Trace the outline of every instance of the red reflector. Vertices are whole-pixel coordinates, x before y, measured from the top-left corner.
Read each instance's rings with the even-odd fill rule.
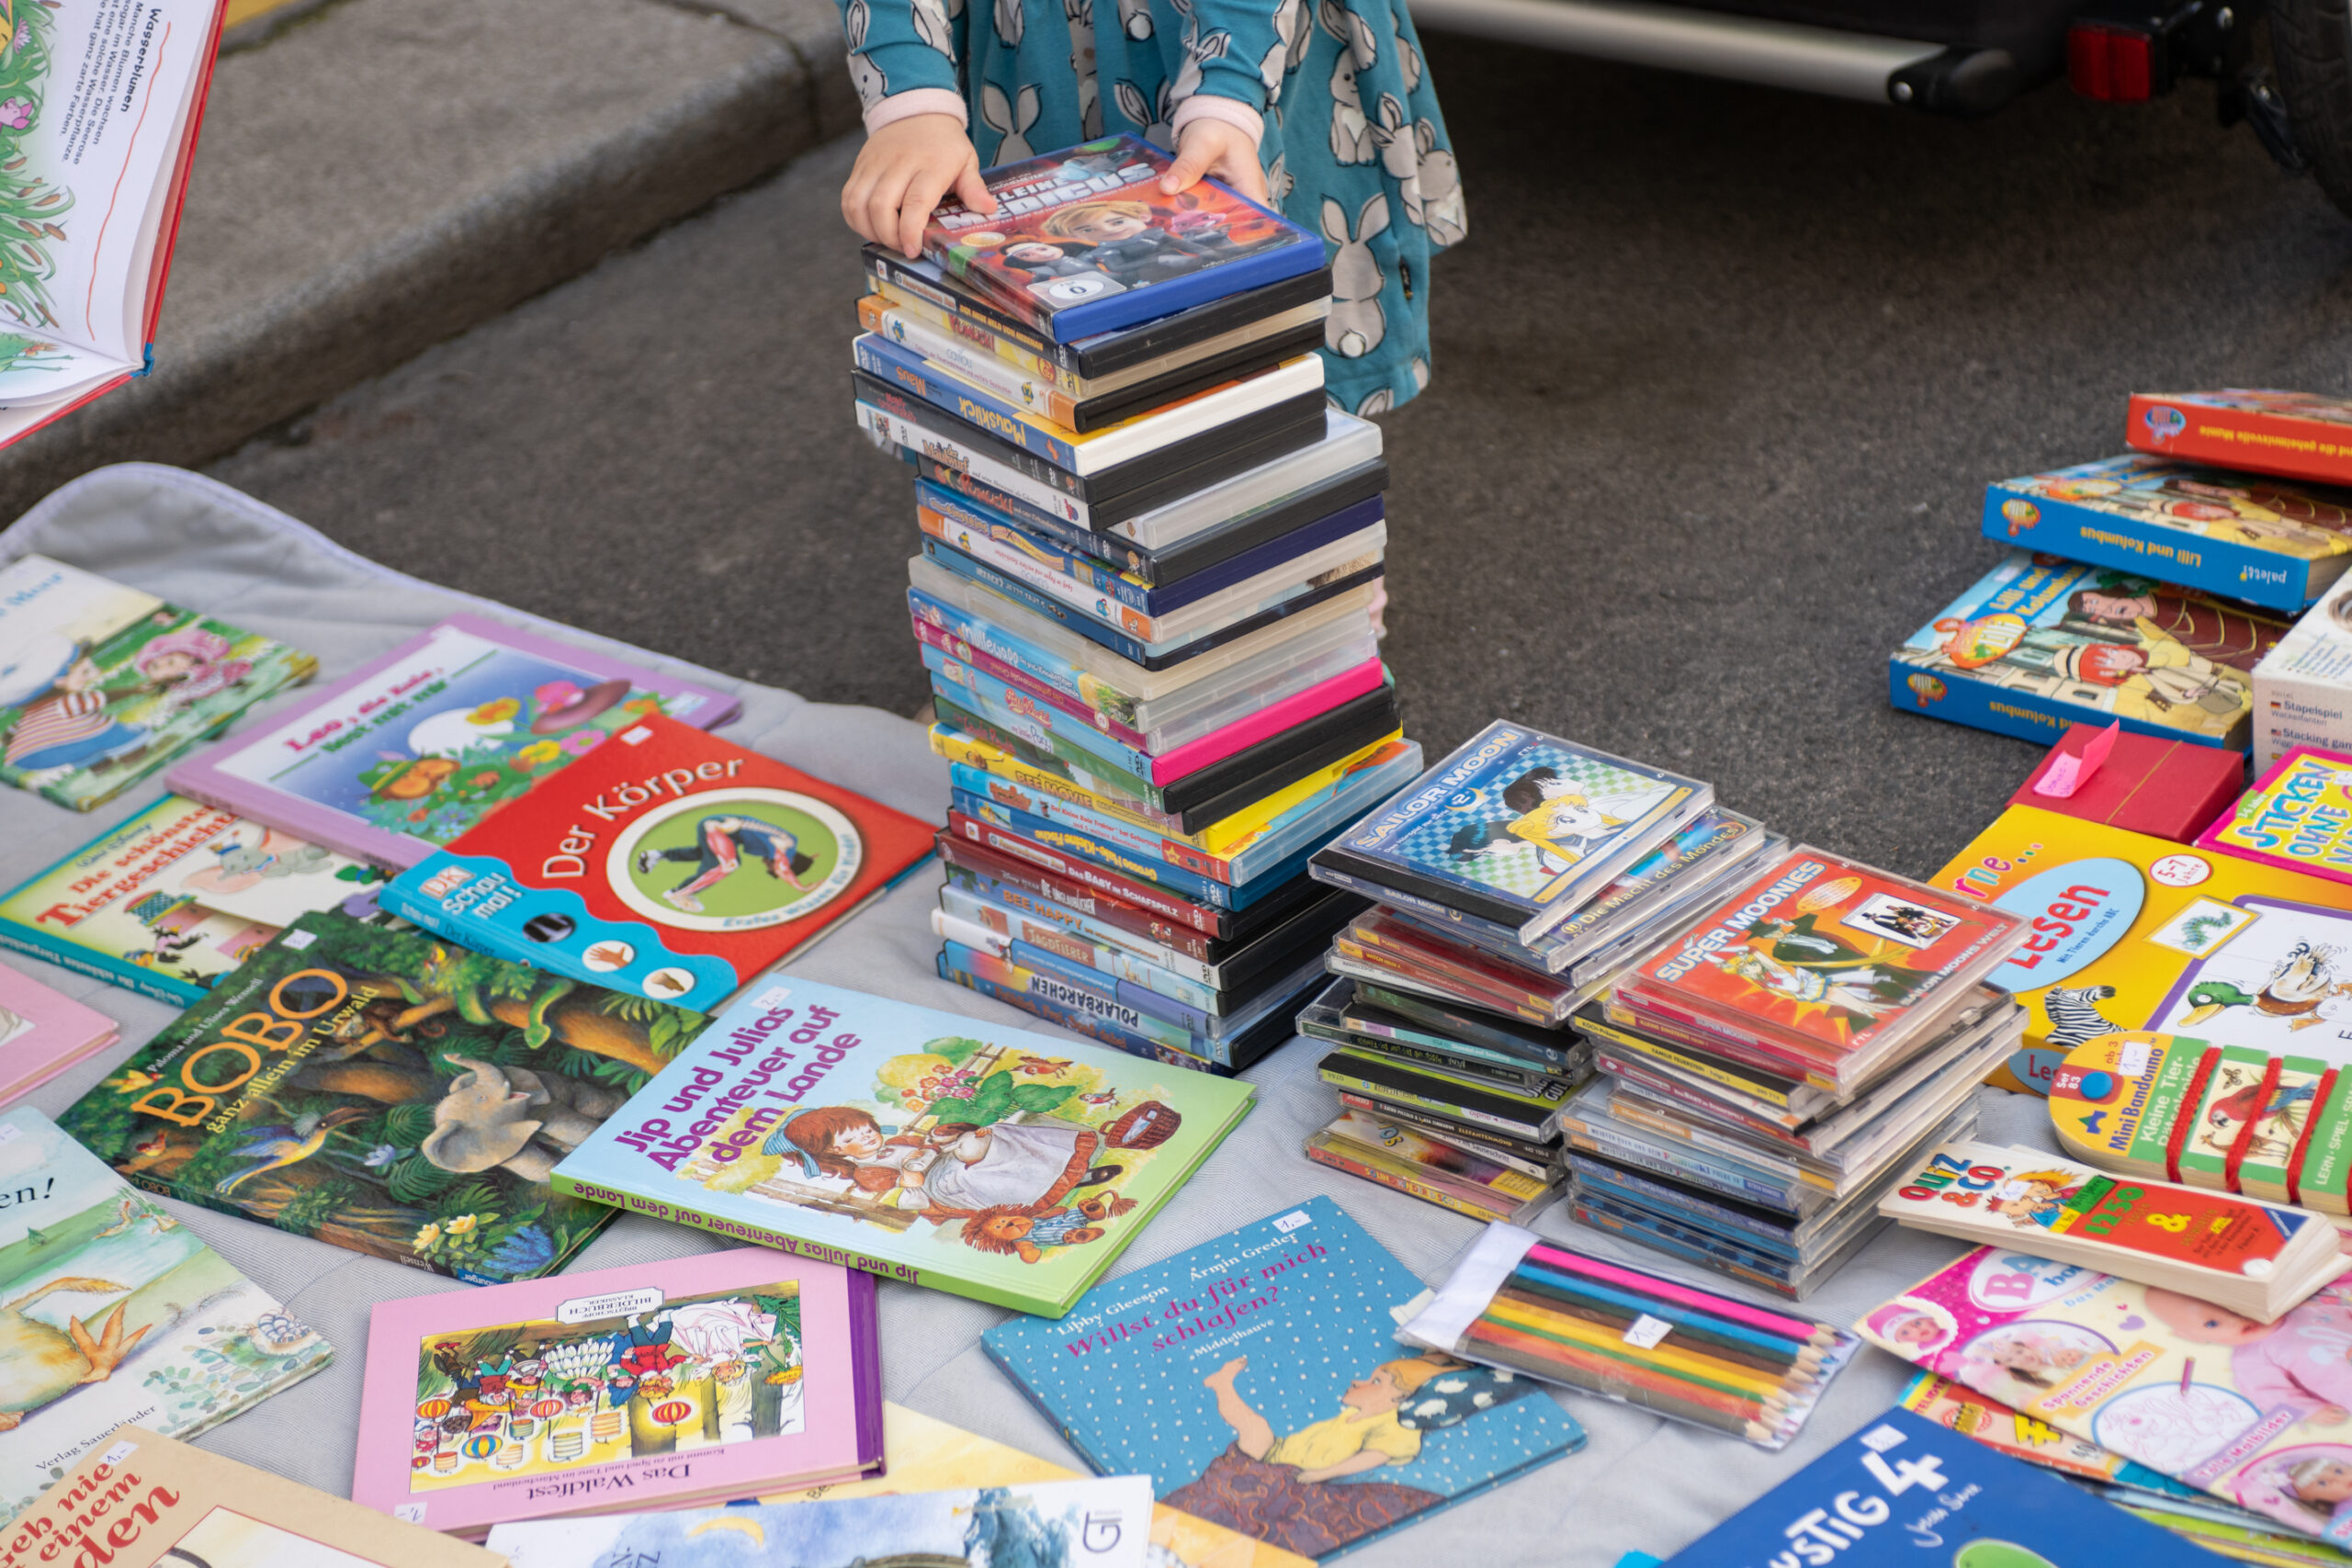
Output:
[[[2154,40],[2143,34],[2086,23],[2075,23],[2068,33],[2068,74],[2075,91],[2095,100],[2112,102],[2144,102],[2154,96]]]

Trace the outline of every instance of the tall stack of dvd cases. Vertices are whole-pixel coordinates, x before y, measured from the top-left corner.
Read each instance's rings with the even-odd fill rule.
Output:
[[[1714,803],[1709,785],[1516,725],[1496,723],[1314,857],[1315,877],[1377,902],[1336,936],[1327,966],[1337,977],[1298,1020],[1301,1032],[1332,1043],[1319,1073],[1340,1091],[1341,1116],[1308,1140],[1308,1156],[1482,1218],[1523,1216],[1566,1185],[1577,1221],[1793,1299],[1803,1299],[1882,1226],[1874,1203],[1921,1146],[1973,1131],[1973,1085],[2022,1037],[2024,1009],[1982,982],[2025,934],[2020,921],[1972,900],[1798,845]]]
[[[910,563],[910,610],[934,696],[933,748],[952,764],[953,799],[939,845],[947,878],[934,919],[943,976],[1129,1052],[1216,1073],[1237,1072],[1292,1034],[1291,1020],[1319,981],[1321,951],[1363,902],[1307,876],[1307,855],[1420,771],[1420,750],[1404,739],[1372,611],[1384,570],[1385,466],[1376,426],[1326,407],[1318,355],[1331,293],[1321,240],[1210,182],[1171,197],[1158,189],[1168,158],[1134,138],[1115,138],[985,172],[1000,209],[988,217],[953,206],[935,213],[920,262],[870,246],[854,380],[861,424],[913,467],[922,552]]]

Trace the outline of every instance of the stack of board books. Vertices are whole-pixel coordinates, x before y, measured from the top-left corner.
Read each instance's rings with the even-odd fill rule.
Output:
[[[1307,855],[1420,771],[1378,649],[1374,608],[1384,580],[1385,468],[1377,427],[1326,407],[1317,345],[1331,299],[1320,240],[1210,181],[1173,197],[1158,190],[1168,157],[1135,138],[1112,138],[985,172],[997,213],[943,207],[926,231],[922,261],[870,245],[853,380],[861,427],[913,467],[922,553],[910,563],[909,607],[934,696],[933,746],[952,765],[953,800],[938,848],[948,872],[935,919],[943,976],[1125,1050],[1217,1073],[1238,1072],[1288,1038],[1331,933],[1362,906],[1308,878]]]

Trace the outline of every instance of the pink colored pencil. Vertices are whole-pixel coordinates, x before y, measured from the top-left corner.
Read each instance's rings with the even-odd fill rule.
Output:
[[[1743,1322],[1804,1342],[1825,1332],[1822,1324],[1776,1314],[1721,1297],[1690,1290],[1656,1277],[1625,1269],[1540,1242],[1529,1253],[1548,1265],[1631,1289],[1647,1292],[1663,1299]]]

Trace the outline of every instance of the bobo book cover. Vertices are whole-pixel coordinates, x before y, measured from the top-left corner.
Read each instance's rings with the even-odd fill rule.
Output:
[[[1164,1505],[1300,1555],[1329,1560],[1581,1449],[1584,1430],[1532,1381],[1398,1345],[1395,1332],[1425,1286],[1329,1199],[1320,1196],[1091,1292],[1061,1322],[1017,1318],[982,1334],[984,1348],[1101,1473],[1148,1472]],[[1436,1561],[1453,1558],[1432,1538]]]
[[[135,1420],[164,1435],[190,1436],[223,1421],[328,1365],[333,1348],[179,1221],[136,1191],[37,1110],[18,1105],[0,1116],[0,1516],[14,1515],[99,1447],[117,1427]]]
[[[2111,568],[2086,565],[2017,549],[1893,652],[1889,693],[1895,707],[2051,745],[2073,724],[2120,722],[2127,730],[2245,751],[2251,739],[2253,669],[2290,628],[2288,618]]]
[[[1111,1264],[1249,1110],[1250,1085],[791,976],[765,986],[728,1010],[554,1173],[557,1190],[1032,1313],[1058,1317]]]
[[[537,1277],[555,1269],[612,1220],[612,1212],[551,1190],[552,1168],[676,1055],[707,1021],[701,1014],[465,950],[429,935],[331,912],[303,916],[66,1111],[60,1122],[87,1148],[141,1187],[345,1247],[480,1284]]]
[[[254,705],[313,673],[317,660],[305,652],[43,557],[28,556],[0,570],[0,779],[81,812],[98,807],[170,761],[185,748],[219,731]]]
[[[1062,342],[1116,330],[1323,266],[1321,239],[1211,179],[1172,197],[1159,192],[1158,182],[1172,164],[1166,152],[1125,134],[983,171],[981,177],[999,202],[997,211],[983,216],[950,197],[935,211],[923,237],[924,254],[989,300]]]
[[[393,881],[380,896],[383,907],[463,943],[505,953],[576,978],[694,1007],[713,1008],[777,960],[814,942],[930,856],[933,826],[658,714],[628,727],[593,754]]]
[[[392,1517],[477,1539],[494,1523],[743,1496],[771,1487],[857,1478],[879,1467],[884,1441],[872,1276],[755,1247],[378,1303],[371,1317],[352,1496]]]

